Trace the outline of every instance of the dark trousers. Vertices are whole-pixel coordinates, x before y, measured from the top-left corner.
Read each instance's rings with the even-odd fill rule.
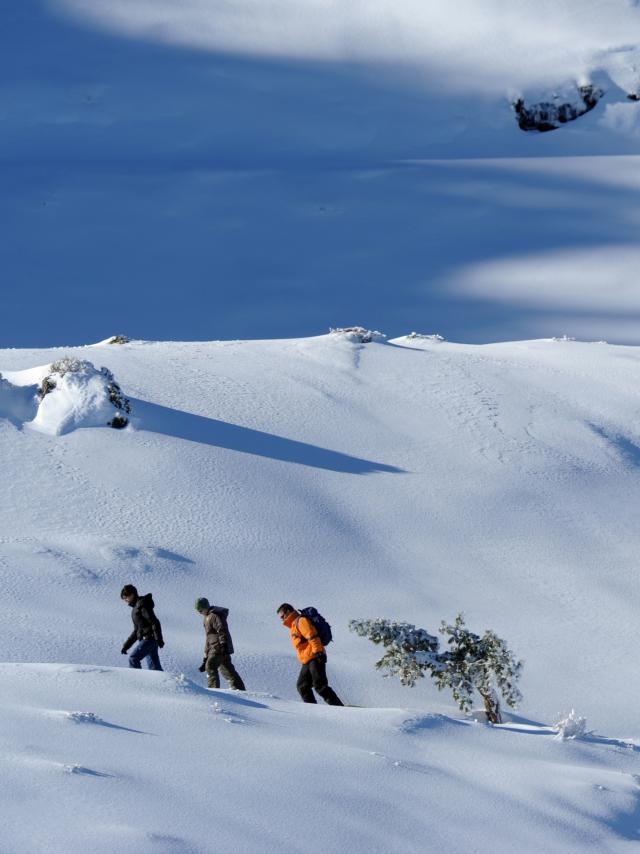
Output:
[[[129,656],[129,667],[137,669],[141,669],[141,660],[146,659],[148,668],[153,670],[163,671],[159,658],[158,645],[155,640],[149,639],[138,641]]]
[[[301,697],[305,703],[317,703],[312,688],[324,699],[327,704],[337,706],[342,706],[343,704],[331,687],[328,684],[326,672],[326,664],[324,660],[315,658],[302,666],[297,682],[297,689]]]
[[[207,658],[205,666],[208,677],[208,688],[220,688],[219,670],[232,689],[246,691],[245,684],[232,663],[230,654],[211,653]]]

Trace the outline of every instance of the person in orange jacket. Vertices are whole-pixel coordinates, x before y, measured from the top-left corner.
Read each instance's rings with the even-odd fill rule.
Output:
[[[285,626],[289,628],[291,640],[302,666],[297,682],[297,690],[305,703],[317,703],[313,689],[330,705],[343,706],[342,702],[328,683],[326,672],[326,666],[327,658],[325,649],[312,622],[307,618],[303,616],[289,603],[283,603],[277,610],[278,615]]]

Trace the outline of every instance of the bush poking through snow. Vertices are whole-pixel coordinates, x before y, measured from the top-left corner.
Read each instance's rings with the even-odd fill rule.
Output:
[[[376,668],[389,671],[385,675],[399,676],[402,684],[411,687],[427,673],[434,679],[439,690],[449,689],[461,710],[467,713],[472,710],[474,691],[478,692],[483,699],[487,720],[492,723],[501,723],[500,696],[510,707],[515,708],[521,697],[517,684],[523,665],[493,631],[487,629],[481,637],[467,629],[463,617],[460,613],[453,624],[441,623],[440,633],[446,637],[447,649],[440,652],[438,639],[425,630],[406,623],[397,623],[386,620],[351,620],[348,626],[351,630],[377,644],[382,644],[387,651],[376,664]]]
[[[115,335],[108,339],[107,340],[106,344],[117,345],[121,345],[126,344],[131,342],[128,336],[122,335]]]
[[[336,328],[330,328],[330,334],[343,336],[354,342],[363,343],[369,343],[373,341],[382,341],[386,339],[386,335],[378,331],[368,330],[362,327],[354,326],[356,327]]]
[[[603,89],[587,84],[577,88],[573,101],[561,102],[560,95],[554,95],[552,101],[544,101],[527,106],[521,97],[512,104],[520,130],[527,131],[548,132],[576,119],[593,109],[605,93]]]
[[[131,411],[130,401],[126,398],[111,372],[105,366],[97,370],[91,362],[68,357],[52,363],[38,390],[40,405],[32,425],[46,433],[57,435],[80,426],[108,426],[118,429],[125,427],[129,421],[128,416]]]
[[[444,337],[438,334],[426,334],[418,333],[414,331],[407,335],[406,338],[408,340],[430,340],[436,342],[441,342],[446,341]]]
[[[39,398],[42,399],[57,387],[56,376],[63,377],[68,373],[87,374],[93,367],[91,363],[73,358],[69,357],[64,357],[50,365],[49,372],[43,379],[38,391]]]
[[[589,734],[586,729],[586,718],[577,715],[573,709],[572,709],[569,715],[554,724],[554,728],[557,729],[556,739],[561,740],[569,740],[583,737]]]

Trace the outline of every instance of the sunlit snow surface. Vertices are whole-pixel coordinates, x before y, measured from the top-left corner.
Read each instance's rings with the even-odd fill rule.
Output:
[[[627,850],[640,837],[637,686],[632,653],[640,604],[637,580],[640,435],[637,428],[639,349],[563,339],[471,347],[419,336],[361,344],[340,333],[310,339],[197,343],[138,342],[71,349],[0,351],[0,437],[4,484],[0,506],[0,644],[4,651],[2,718],[2,842],[7,851],[62,851],[111,850],[210,851],[213,826],[219,842],[247,851],[277,851],[308,829],[330,851],[512,851],[515,835],[522,851]],[[376,648],[346,631],[349,618],[382,616],[413,622],[431,631],[462,609],[472,629],[494,628],[525,661],[521,718],[501,729],[463,721],[450,699],[426,681],[410,691],[374,671]],[[132,403],[133,423],[123,431],[89,425],[55,437],[32,430],[28,396],[44,365],[67,355],[109,367]],[[297,663],[275,611],[283,600],[318,606],[335,629],[328,660],[331,683],[345,702],[366,708],[303,707],[295,693]],[[203,692],[199,665],[205,638],[193,602],[202,595],[229,608],[238,666],[249,695]],[[120,650],[131,623],[118,591],[128,581],[153,594],[167,643],[161,654],[168,674],[130,673]],[[590,739],[558,742],[549,726],[572,709],[587,720]]]
[[[637,744],[593,736],[579,741],[558,741],[550,728],[520,719],[497,728],[417,710],[309,707],[260,692],[209,691],[179,676],[91,666],[0,664],[2,732],[3,850],[28,854],[41,851],[152,854],[156,852],[210,852],[222,849],[255,853],[285,851],[297,838],[321,839],[326,852],[396,852],[514,851],[533,852],[631,851],[637,845],[640,795]]]

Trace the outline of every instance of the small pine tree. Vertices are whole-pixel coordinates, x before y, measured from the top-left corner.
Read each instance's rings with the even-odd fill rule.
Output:
[[[349,628],[361,636],[369,638],[374,644],[382,644],[387,651],[375,665],[377,669],[389,671],[383,675],[399,676],[402,685],[413,687],[418,679],[423,677],[426,669],[435,669],[439,666],[437,660],[438,638],[408,623],[398,623],[382,619],[376,620],[350,620]]]
[[[447,649],[440,652],[438,639],[424,630],[407,623],[397,623],[386,620],[353,620],[348,624],[351,630],[377,644],[382,644],[387,651],[376,664],[376,668],[388,671],[385,675],[400,676],[401,684],[411,687],[427,673],[433,678],[439,690],[450,689],[460,709],[468,713],[472,707],[474,691],[478,691],[483,700],[487,719],[492,723],[501,723],[500,697],[511,707],[515,708],[521,697],[517,684],[523,665],[493,631],[487,630],[482,636],[472,633],[465,625],[463,615],[459,614],[452,625],[442,621],[440,633],[447,636]]]
[[[439,689],[449,688],[462,711],[469,712],[472,706],[474,688],[483,699],[487,720],[493,723],[501,723],[500,695],[510,707],[515,708],[522,697],[517,685],[523,665],[508,648],[505,641],[500,638],[491,630],[487,630],[480,636],[470,631],[466,626],[462,614],[458,614],[453,625],[442,621],[440,633],[447,637],[448,650],[440,655],[448,665],[442,670],[432,674]]]

